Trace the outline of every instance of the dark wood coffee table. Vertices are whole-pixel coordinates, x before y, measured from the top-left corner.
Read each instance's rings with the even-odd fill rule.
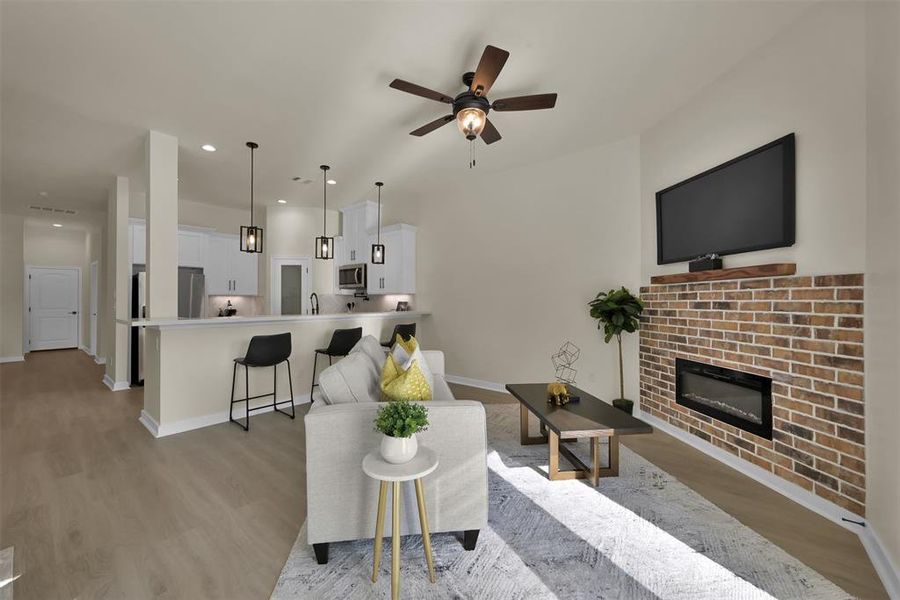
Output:
[[[619,459],[619,436],[652,433],[651,426],[572,385],[568,386],[571,395],[580,396],[580,401],[559,407],[547,402],[547,383],[531,384],[506,384],[506,388],[520,403],[520,438],[523,445],[549,443],[549,480],[560,480],[590,478],[594,486],[598,485],[600,477],[617,476]],[[566,447],[560,445],[561,437],[563,441],[589,437],[591,449],[591,466],[587,465]],[[528,418],[529,412],[537,418],[547,435],[531,436],[529,432]],[[609,458],[607,467],[600,467],[600,440],[603,436],[609,439]],[[559,470],[560,453],[577,468],[570,470]]]

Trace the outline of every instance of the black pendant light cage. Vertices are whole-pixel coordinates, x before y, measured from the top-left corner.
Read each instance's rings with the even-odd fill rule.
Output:
[[[320,168],[323,172],[323,235],[315,238],[316,251],[315,256],[316,259],[329,260],[334,258],[334,238],[327,236],[327,171],[331,168],[327,165],[320,165]]]
[[[378,190],[378,201],[377,224],[377,236],[376,243],[371,245],[371,264],[384,264],[385,252],[385,246],[380,242],[381,204],[381,189],[384,184],[380,181],[375,183]]]
[[[254,225],[254,151],[258,148],[258,144],[254,142],[247,142],[246,146],[250,148],[251,156],[250,191],[250,226],[240,226],[240,251],[248,253],[263,253],[263,228]]]

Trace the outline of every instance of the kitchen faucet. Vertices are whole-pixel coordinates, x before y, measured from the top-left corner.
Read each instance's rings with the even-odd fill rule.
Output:
[[[310,296],[310,301],[313,305],[311,309],[311,314],[319,314],[319,300],[317,295],[314,291]],[[314,304],[313,302],[314,299]]]

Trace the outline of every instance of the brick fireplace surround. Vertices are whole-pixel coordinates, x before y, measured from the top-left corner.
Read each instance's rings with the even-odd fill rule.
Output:
[[[640,409],[861,516],[865,515],[865,468],[863,378],[863,274],[783,277],[649,286],[640,289],[645,304],[640,335]],[[767,440],[680,405],[675,400],[675,358],[684,358],[772,378],[773,440]]]

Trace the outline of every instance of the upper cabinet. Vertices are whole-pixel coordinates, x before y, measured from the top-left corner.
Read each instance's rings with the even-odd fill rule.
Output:
[[[239,246],[239,236],[235,235],[215,234],[208,234],[209,252],[207,264],[205,269],[207,293],[211,295],[258,295],[258,254],[241,252]]]
[[[178,267],[203,267],[208,295],[258,295],[258,254],[240,252],[239,236],[207,232],[190,228],[180,228],[178,232]],[[146,224],[141,220],[131,220],[130,229],[131,241],[130,245],[133,264],[146,264]]]
[[[139,223],[132,222],[130,227],[131,239],[130,247],[131,247],[131,264],[146,264],[146,228],[143,222]]]
[[[378,212],[376,202],[364,201],[342,209],[342,236],[337,241],[336,246],[335,265],[336,269],[343,265],[363,263],[367,265],[367,293],[372,294],[414,294],[416,289],[416,227],[406,224],[396,224],[381,228],[381,242],[385,247],[385,264],[372,264],[371,259],[371,248],[377,239]],[[338,289],[337,293],[352,293],[352,291]]]
[[[205,267],[207,254],[207,234],[193,229],[178,229],[178,266],[193,267]],[[135,219],[130,222],[130,232],[131,264],[146,264],[146,226],[144,221]]]
[[[342,209],[342,234],[343,256],[339,265],[369,262],[368,249],[368,233],[377,226],[377,204],[370,201],[364,201],[349,206]]]
[[[368,290],[370,294],[416,294],[416,227],[406,224],[396,224],[381,228],[381,242],[385,247],[383,265],[372,265],[369,257],[369,269]],[[376,236],[370,236],[369,247],[376,242]]]

